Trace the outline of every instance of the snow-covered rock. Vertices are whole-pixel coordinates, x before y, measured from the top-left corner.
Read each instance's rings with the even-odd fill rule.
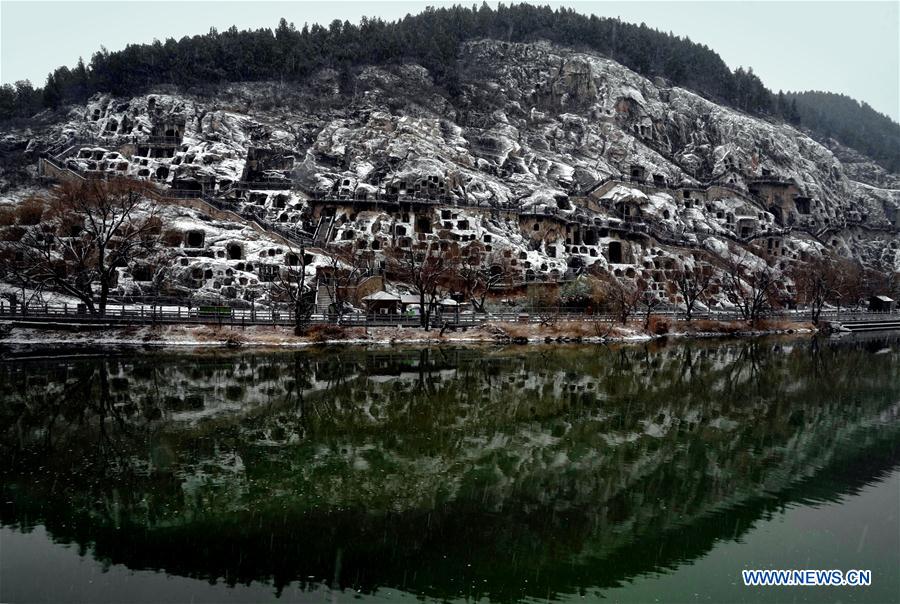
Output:
[[[465,43],[460,50],[461,93],[454,97],[434,85],[428,70],[413,64],[364,67],[355,77],[352,95],[341,95],[337,73],[326,69],[298,85],[267,82],[225,85],[214,97],[169,91],[126,98],[98,95],[43,129],[15,131],[3,136],[3,148],[35,153],[73,137],[88,138],[63,159],[73,170],[148,178],[173,189],[200,187],[209,195],[226,196],[283,227],[314,233],[325,214],[317,197],[327,196],[335,217],[330,241],[358,241],[358,247],[372,251],[397,243],[398,226],[410,237],[417,232],[414,217],[369,202],[385,196],[432,198],[439,206],[425,211],[430,239],[449,232],[457,245],[477,241],[512,259],[524,278],[551,278],[571,268],[597,264],[626,274],[650,277],[660,264],[691,265],[698,249],[721,255],[756,241],[783,265],[829,249],[877,267],[900,270],[897,224],[900,219],[900,179],[849,148],[818,143],[790,125],[753,117],[714,103],[690,91],[652,81],[607,58],[543,43],[517,44],[485,40]],[[204,230],[213,258],[176,261],[179,277],[213,296],[223,291],[247,300],[259,277],[257,265],[284,262],[284,251],[268,255],[274,245],[248,226],[206,222],[186,209],[176,224],[183,231]],[[233,186],[247,180],[282,181],[285,188]],[[242,246],[243,259],[228,259],[228,241]],[[518,218],[496,215],[500,208],[524,212]],[[5,199],[13,204],[25,194],[6,190]],[[649,225],[634,238],[633,220]]]

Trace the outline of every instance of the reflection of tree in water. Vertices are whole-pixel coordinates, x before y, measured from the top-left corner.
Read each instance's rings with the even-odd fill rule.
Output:
[[[478,576],[483,592],[502,600],[615,582],[704,553],[714,540],[739,535],[780,497],[805,497],[833,473],[837,478],[824,498],[847,485],[842,468],[863,453],[874,461],[863,477],[896,462],[887,443],[897,436],[897,425],[876,420],[897,401],[900,388],[896,348],[878,355],[890,343],[811,347],[807,343],[757,340],[672,346],[557,348],[310,351],[272,355],[152,356],[10,364],[0,367],[7,388],[0,394],[0,452],[13,461],[3,471],[5,523],[44,522],[57,538],[95,544],[96,556],[135,567],[163,568],[178,574],[235,581],[272,580],[279,585],[308,576],[332,580],[337,548],[341,548],[341,585],[369,589],[394,586],[446,597],[463,594],[465,578]],[[690,527],[690,540],[672,539],[679,527]]]

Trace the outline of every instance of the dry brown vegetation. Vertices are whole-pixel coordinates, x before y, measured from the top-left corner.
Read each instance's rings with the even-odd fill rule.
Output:
[[[182,242],[184,237],[182,232],[177,229],[166,229],[162,236],[162,241],[166,246],[171,247],[175,247],[179,246]]]
[[[46,208],[46,204],[42,200],[35,198],[27,199],[17,206],[15,211],[18,224],[25,226],[31,226],[39,224]]]
[[[746,321],[729,321],[695,320],[690,322],[680,322],[675,324],[674,332],[682,334],[701,334],[708,333],[730,335],[755,331],[773,331],[806,330],[814,329],[814,325],[807,321],[769,320],[761,320],[754,326]]]
[[[663,317],[657,316],[650,316],[647,321],[647,332],[654,335],[664,335],[670,332],[671,324],[669,320]]]
[[[166,345],[279,347],[344,342],[405,344],[410,343],[462,343],[485,342],[510,339],[515,342],[551,340],[576,341],[596,339],[619,340],[644,334],[642,321],[634,321],[624,326],[617,322],[586,321],[558,321],[551,324],[496,322],[440,335],[439,331],[426,331],[420,328],[379,327],[366,329],[361,327],[345,327],[329,324],[311,326],[303,336],[295,336],[292,327],[250,326],[244,328],[222,325],[175,325],[129,326],[113,329],[96,329],[76,334],[60,326],[20,329],[19,337],[34,337],[36,341],[54,340],[53,333],[71,344],[77,341],[92,343],[99,339],[113,343],[117,340],[124,343],[138,340],[147,344]],[[766,321],[753,329],[744,321],[726,322],[699,320],[691,322],[671,322],[660,317],[658,321],[651,321],[651,335],[737,335],[759,330],[777,332],[812,330],[811,322]]]
[[[527,338],[531,339],[548,337],[555,338],[563,337],[568,338],[584,338],[603,337],[612,338],[621,337],[630,333],[626,328],[606,322],[594,321],[558,321],[553,323],[543,324],[505,322],[488,323],[488,327],[501,331],[511,338]]]
[[[646,331],[641,321],[633,321],[625,325],[590,320],[580,321],[559,321],[547,324],[518,323],[510,322],[488,324],[490,328],[498,330],[511,338],[541,339],[546,338],[568,338],[572,339],[596,337],[614,339],[631,335],[644,334],[656,336],[663,336],[669,334],[714,334],[731,335],[756,331],[774,331],[807,330],[815,328],[810,322],[778,321],[761,321],[755,328],[745,321],[727,321],[697,320],[690,322],[674,322],[667,318],[658,316],[651,316]]]
[[[323,343],[329,341],[349,339],[348,330],[341,326],[330,324],[318,324],[307,327],[303,336],[317,343]]]
[[[728,335],[748,331],[748,323],[741,321],[696,320],[689,322],[681,322],[676,324],[674,331],[678,333],[686,334],[707,333],[716,333]]]
[[[800,330],[810,330],[815,329],[815,325],[809,321],[770,320],[763,320],[758,323],[758,329],[765,331],[777,331]]]
[[[22,227],[17,225],[11,225],[1,229],[0,232],[0,241],[9,242],[16,242],[21,240],[27,231]]]

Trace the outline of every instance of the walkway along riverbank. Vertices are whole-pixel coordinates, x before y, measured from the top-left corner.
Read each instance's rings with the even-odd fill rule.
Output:
[[[89,314],[81,305],[61,304],[46,304],[14,307],[0,302],[0,321],[15,323],[46,323],[101,324],[111,326],[139,326],[159,324],[212,325],[236,327],[247,326],[293,326],[295,322],[292,309],[242,308],[227,306],[127,305],[110,305],[104,314]],[[614,323],[619,320],[615,315],[606,313],[590,313],[562,308],[537,308],[524,310],[478,313],[435,312],[431,326],[438,327],[448,324],[470,327],[496,322],[539,324],[566,322]],[[418,314],[379,314],[347,313],[340,316],[315,313],[308,318],[309,325],[338,325],[346,327],[421,327],[421,320]],[[821,313],[821,321],[841,323],[851,329],[879,326],[883,329],[900,329],[900,312],[889,313],[860,310],[826,310]],[[692,319],[696,321],[740,322],[744,320],[740,313],[732,310],[694,312]],[[763,319],[783,321],[806,321],[811,319],[809,311],[795,310],[768,312]],[[688,322],[683,313],[676,309],[666,310],[654,310],[650,315],[674,322]],[[644,312],[635,312],[634,317],[644,316]]]
[[[597,343],[643,341],[667,337],[758,336],[768,334],[811,334],[817,331],[811,323],[800,320],[767,320],[754,327],[744,322],[701,319],[692,321],[670,321],[657,315],[647,324],[641,319],[623,325],[619,322],[581,316],[580,320],[548,320],[544,323],[494,320],[472,325],[444,323],[428,330],[403,324],[388,325],[319,323],[309,326],[300,337],[295,335],[293,326],[280,324],[250,324],[170,323],[118,324],[100,321],[86,323],[54,321],[49,318],[32,321],[25,317],[18,320],[0,320],[0,348],[5,356],[40,354],[80,353],[119,347],[144,348],[188,347],[196,348],[229,347],[289,348],[316,345],[420,345],[575,343]]]

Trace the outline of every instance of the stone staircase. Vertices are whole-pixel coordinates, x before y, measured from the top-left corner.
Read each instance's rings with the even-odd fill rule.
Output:
[[[61,162],[52,157],[48,156],[39,158],[38,169],[39,178],[60,182],[80,182],[86,180],[84,176],[68,168]]]
[[[148,192],[153,199],[160,203],[175,204],[193,208],[215,217],[215,213],[224,214],[228,220],[246,223],[256,230],[272,237],[289,247],[305,248],[312,247],[313,241],[307,234],[273,223],[262,216],[243,209],[237,204],[193,190],[177,190],[165,188],[151,188]],[[56,181],[82,182],[86,180],[86,176],[65,166],[65,161],[49,155],[39,159],[39,174],[41,178]],[[69,147],[59,155],[66,153],[68,149],[79,148],[77,144]]]
[[[317,313],[327,313],[329,308],[334,302],[334,300],[329,289],[326,285],[320,284],[317,287],[315,306]]]
[[[900,318],[896,315],[893,316],[887,315],[883,318],[875,318],[868,320],[847,321],[839,322],[842,327],[852,332],[889,331],[896,331],[900,330]]]
[[[313,244],[322,246],[327,244],[330,238],[335,218],[335,214],[328,216],[322,216],[319,223],[313,238]]]

